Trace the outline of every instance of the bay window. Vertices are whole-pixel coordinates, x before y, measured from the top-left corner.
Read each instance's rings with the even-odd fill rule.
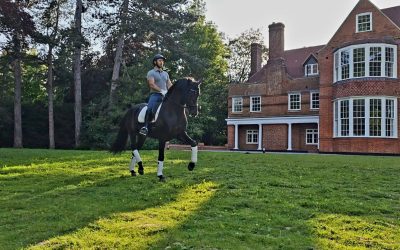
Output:
[[[380,77],[397,78],[397,46],[388,44],[364,44],[360,45],[354,45],[343,48],[335,52],[334,57],[334,82],[348,79],[366,77]]]
[[[397,138],[397,98],[391,97],[352,97],[336,100],[334,103],[334,137],[372,137]]]

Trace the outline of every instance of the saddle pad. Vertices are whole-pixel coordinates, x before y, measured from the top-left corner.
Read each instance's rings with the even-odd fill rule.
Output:
[[[140,123],[144,123],[145,116],[147,109],[147,105],[143,107],[138,116],[138,122]],[[152,121],[150,122],[153,123],[157,120],[159,113],[160,110],[163,103],[161,103],[157,109],[156,113]]]

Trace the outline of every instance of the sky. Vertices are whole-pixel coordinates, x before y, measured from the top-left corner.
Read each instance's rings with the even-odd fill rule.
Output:
[[[205,0],[206,4],[206,19],[217,25],[219,31],[224,33],[228,39],[236,37],[241,33],[251,28],[255,29],[260,28],[264,36],[265,43],[268,47],[268,25],[274,22],[283,22],[285,25],[285,50],[326,44],[358,2],[358,0],[253,0]],[[371,2],[381,9],[400,5],[400,0],[371,0]]]

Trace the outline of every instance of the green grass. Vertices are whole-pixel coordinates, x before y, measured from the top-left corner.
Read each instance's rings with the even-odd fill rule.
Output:
[[[186,166],[190,156],[189,152],[167,151],[164,173],[168,178],[166,183],[159,183],[156,177],[156,165],[157,153],[153,151],[142,151],[145,168],[145,176],[131,177],[128,170],[130,152],[115,156],[105,152],[85,151],[64,151],[0,149],[0,249],[177,249],[400,249],[400,157],[315,155],[263,154],[222,153],[200,152],[198,164],[193,172],[188,172]]]

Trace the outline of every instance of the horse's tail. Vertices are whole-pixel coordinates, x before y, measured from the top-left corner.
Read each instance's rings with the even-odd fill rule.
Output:
[[[120,124],[120,128],[116,139],[112,146],[111,145],[110,152],[111,152],[115,154],[120,153],[125,149],[128,137],[128,130],[127,126],[128,126],[129,117],[131,117],[132,113],[132,109],[130,109],[125,115],[121,121]]]

